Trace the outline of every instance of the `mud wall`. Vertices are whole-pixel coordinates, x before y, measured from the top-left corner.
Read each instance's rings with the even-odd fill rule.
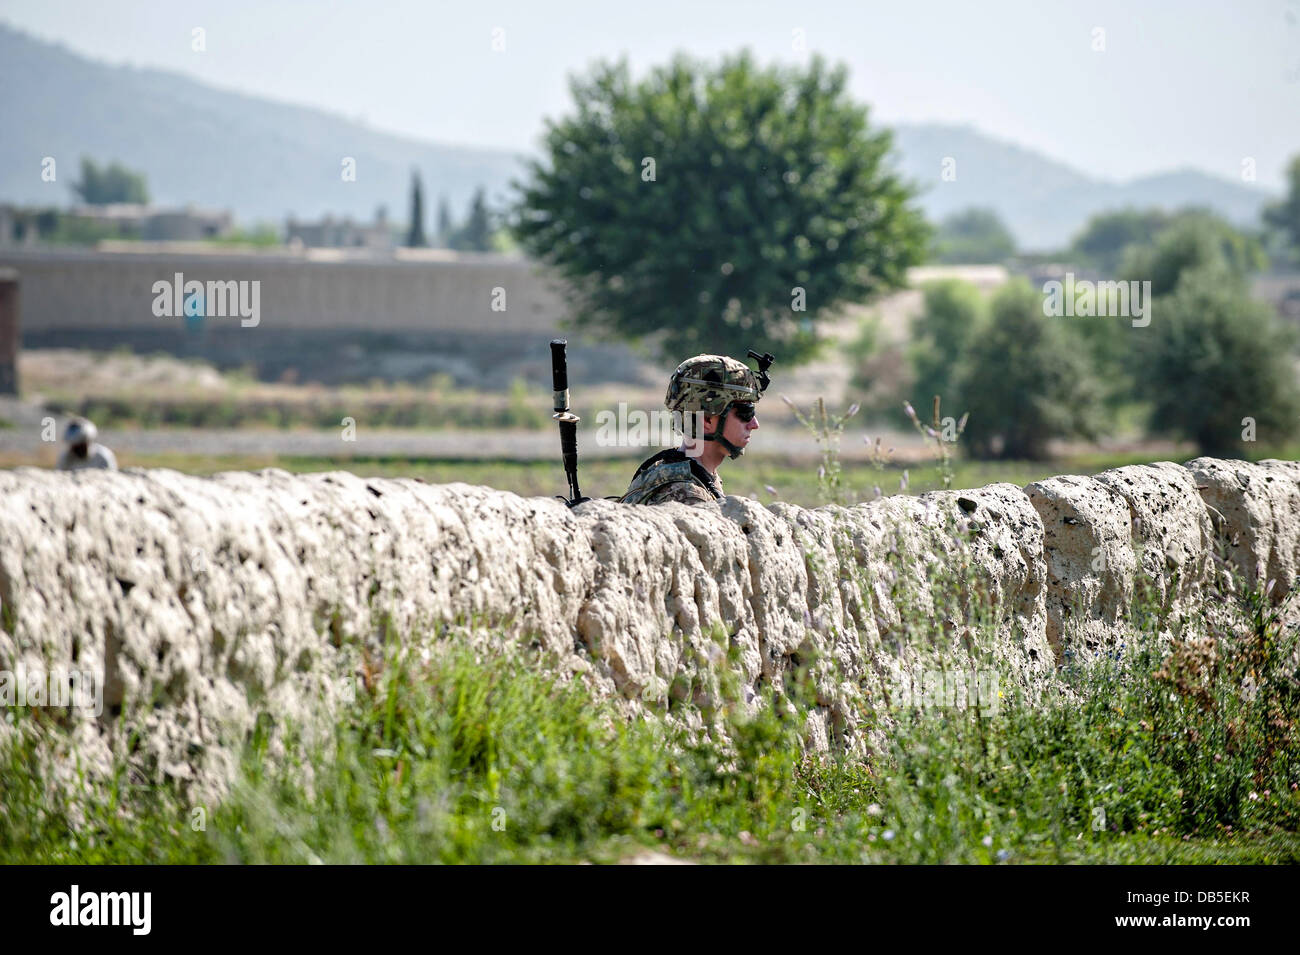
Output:
[[[814,747],[862,737],[857,713],[886,702],[899,679],[929,666],[989,665],[1026,687],[1047,683],[1065,637],[1103,646],[1114,640],[1138,589],[1157,601],[1162,628],[1205,613],[1209,585],[1232,569],[1286,597],[1300,567],[1300,462],[1267,461],[1257,464],[1202,458],[1012,485],[888,498],[852,507],[807,509],[730,497],[720,506],[632,507],[596,500],[571,511],[562,502],[458,484],[434,487],[415,479],[366,479],[347,473],[228,472],[204,479],[166,470],[60,473],[27,468],[0,472],[0,672],[86,671],[102,680],[102,712],[77,709],[65,717],[66,743],[92,769],[106,767],[127,725],[141,731],[136,759],[143,774],[218,792],[234,770],[237,748],[259,715],[327,727],[368,655],[394,640],[430,646],[465,635],[579,675],[632,710],[688,701],[707,714],[725,677],[738,682],[747,698],[805,665],[814,676],[817,706],[807,728]]]

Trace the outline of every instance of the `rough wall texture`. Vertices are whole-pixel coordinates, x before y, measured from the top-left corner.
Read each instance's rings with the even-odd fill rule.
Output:
[[[879,730],[857,725],[860,713],[886,708],[899,683],[930,667],[994,666],[1007,679],[1032,687],[1049,683],[1064,637],[1105,645],[1116,638],[1136,592],[1153,598],[1164,626],[1205,612],[1204,588],[1229,565],[1259,584],[1274,578],[1273,599],[1284,600],[1300,567],[1300,463],[1200,459],[1041,480],[1023,489],[1009,484],[811,510],[730,497],[719,507],[631,507],[598,500],[571,511],[560,502],[464,485],[432,486],[413,479],[364,479],[349,473],[227,472],[206,480],[167,470],[57,473],[27,468],[0,472],[0,671],[90,670],[104,678],[103,714],[69,713],[64,738],[93,771],[126,746],[124,726],[142,730],[132,758],[142,774],[219,793],[234,770],[237,748],[260,714],[327,728],[365,653],[378,654],[389,637],[431,644],[468,629],[503,647],[530,647],[632,708],[691,701],[707,715],[725,674],[750,691],[782,683],[796,666],[808,667],[818,702],[807,728],[812,746],[852,743]]]

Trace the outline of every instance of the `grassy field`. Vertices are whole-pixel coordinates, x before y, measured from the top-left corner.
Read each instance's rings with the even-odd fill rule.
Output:
[[[567,486],[557,450],[555,461],[451,461],[389,457],[301,457],[270,455],[213,456],[184,454],[144,455],[119,454],[121,467],[168,468],[200,476],[227,470],[252,470],[274,467],[297,473],[345,470],[364,476],[419,478],[431,484],[464,483],[489,486],[527,496],[551,496],[565,493]],[[728,493],[769,503],[779,500],[810,507],[827,502],[815,465],[749,456],[724,463],[719,472]],[[954,460],[952,488],[970,488],[1003,481],[1021,485],[1059,474],[1092,474],[1110,468],[1153,461],[1151,454],[1129,452],[1116,454],[1092,453],[1043,462]],[[583,492],[592,497],[621,496],[641,458],[582,460],[579,475]],[[863,465],[846,465],[841,493],[845,502],[872,500],[877,486],[884,495],[901,493],[905,469],[896,465],[876,469]],[[908,467],[905,492],[915,494],[943,487],[937,463]],[[1300,447],[1261,449],[1253,458],[1277,457],[1300,461]],[[0,456],[0,467],[39,463],[28,456]],[[1190,448],[1171,459],[1182,462],[1196,456]]]
[[[1239,626],[1168,649],[1134,631],[1120,649],[1106,656],[1068,657],[1060,675],[1078,699],[1032,705],[1010,693],[995,714],[951,707],[896,709],[885,750],[815,757],[801,747],[802,718],[812,692],[798,677],[787,684],[787,707],[767,704],[752,716],[732,698],[720,710],[726,736],[691,738],[655,717],[627,719],[576,682],[558,683],[515,658],[477,659],[464,649],[447,648],[427,659],[392,647],[385,666],[342,718],[335,744],[306,754],[314,783],[306,786],[300,764],[270,761],[260,733],[249,740],[236,784],[223,805],[204,808],[203,827],[194,826],[195,810],[168,789],[132,786],[124,764],[115,786],[86,792],[72,802],[52,797],[30,769],[45,721],[18,711],[18,732],[0,752],[7,787],[0,809],[0,861],[53,863],[369,862],[615,862],[649,850],[698,862],[1037,863],[1300,863],[1300,648],[1253,595],[1242,598]]]

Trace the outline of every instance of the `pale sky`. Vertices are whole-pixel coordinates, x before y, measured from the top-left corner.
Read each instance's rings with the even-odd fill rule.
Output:
[[[548,0],[452,2],[405,0],[0,0],[0,20],[98,60],[179,71],[208,84],[339,113],[380,129],[438,142],[534,151],[545,118],[570,109],[566,76],[598,59],[627,54],[637,75],[679,50],[711,59],[747,46],[764,62],[796,63],[805,56],[794,49],[795,30],[802,30],[807,49],[849,66],[853,93],[883,122],[940,121],[973,125],[985,133],[1026,146],[1101,178],[1122,179],[1186,166],[1239,181],[1244,158],[1254,159],[1260,186],[1277,190],[1287,158],[1300,151],[1300,0],[934,0],[930,2],[634,0]],[[191,49],[195,27],[205,30],[206,52]],[[506,49],[491,48],[497,27]]]

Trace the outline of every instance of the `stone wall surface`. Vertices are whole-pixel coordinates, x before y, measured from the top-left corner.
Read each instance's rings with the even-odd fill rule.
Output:
[[[817,697],[807,734],[816,748],[868,739],[880,728],[858,725],[862,713],[886,709],[898,686],[928,668],[994,667],[1007,680],[1032,688],[1049,684],[1066,637],[1105,647],[1118,640],[1135,593],[1152,596],[1163,628],[1207,613],[1206,587],[1231,566],[1284,600],[1300,567],[1300,463],[1251,463],[1200,458],[1184,466],[1164,463],[969,490],[891,497],[851,507],[802,508],[730,497],[720,506],[630,507],[601,499],[571,510],[561,502],[459,484],[434,487],[416,479],[367,479],[345,472],[297,475],[274,469],[193,477],[168,470],[51,472],[28,468],[0,471],[0,672],[92,671],[104,680],[103,713],[69,712],[62,739],[93,772],[123,750],[126,726],[140,731],[132,758],[142,775],[218,793],[233,774],[240,745],[259,717],[328,729],[360,668],[393,640],[430,646],[464,637],[510,652],[540,651],[548,664],[583,678],[630,711],[690,701],[705,715],[718,702],[722,680],[736,681],[748,699],[805,667]]]

